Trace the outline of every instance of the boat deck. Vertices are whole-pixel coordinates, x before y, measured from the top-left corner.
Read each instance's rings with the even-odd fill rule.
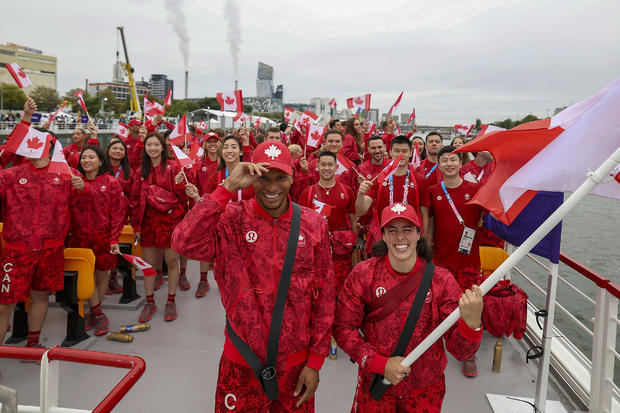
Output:
[[[168,323],[163,320],[163,305],[167,292],[165,286],[156,293],[157,312],[151,322],[151,330],[135,333],[133,343],[124,343],[106,340],[105,336],[91,339],[75,347],[105,352],[120,353],[141,356],[146,362],[147,369],[144,375],[116,407],[115,412],[209,412],[213,410],[219,359],[223,348],[224,314],[217,287],[210,272],[211,289],[205,298],[195,299],[194,294],[198,276],[197,262],[189,261],[188,272],[192,289],[177,292],[178,320]],[[498,374],[491,372],[494,345],[497,339],[485,333],[478,355],[479,376],[472,380],[461,374],[461,364],[450,355],[446,373],[446,394],[442,411],[493,413],[492,409],[486,397],[486,393],[504,394],[516,397],[534,398],[537,363],[525,364],[524,344],[512,338],[503,340],[502,372]],[[118,382],[127,371],[119,369],[62,362],[60,372],[60,406],[71,408],[93,409]],[[351,409],[356,381],[357,368],[340,349],[337,360],[326,360],[321,372],[316,404],[316,412],[347,412]],[[0,359],[0,384],[17,389],[19,405],[39,405],[39,366],[33,363],[25,364],[15,360]],[[66,314],[60,307],[50,307],[42,335],[42,344],[49,347],[59,344],[64,338]],[[138,311],[103,308],[111,321],[111,332],[123,325],[137,322]],[[560,393],[550,382],[548,400],[560,400]],[[105,297],[107,302],[117,302],[119,295]],[[138,290],[142,295],[142,282],[138,280]],[[568,403],[563,403],[567,412],[572,412]]]

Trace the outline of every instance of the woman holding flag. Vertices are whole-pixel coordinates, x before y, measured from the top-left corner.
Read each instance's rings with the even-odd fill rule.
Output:
[[[179,255],[170,247],[171,233],[184,216],[186,198],[184,184],[175,184],[175,176],[180,172],[180,168],[176,162],[170,162],[165,139],[157,131],[147,135],[144,142],[144,148],[142,156],[142,165],[136,174],[132,186],[131,209],[131,220],[136,238],[140,240],[143,250],[143,259],[157,270],[157,277],[163,277],[159,265],[164,257],[168,268],[168,298],[164,315],[165,321],[171,321],[177,318],[175,299],[179,273]],[[154,301],[155,277],[145,277],[145,291],[147,301],[139,317],[140,322],[145,322],[151,319],[157,308]]]
[[[120,182],[108,173],[109,168],[103,150],[96,146],[87,146],[81,153],[78,170],[89,185],[90,191],[78,193],[71,204],[71,214],[72,218],[71,233],[68,243],[69,247],[92,249],[96,257],[95,268],[95,284],[93,293],[89,301],[90,309],[85,318],[85,330],[93,328],[96,336],[108,333],[109,320],[101,309],[101,303],[106,293],[108,286],[108,271],[115,269],[117,264],[117,258],[114,254],[120,253],[118,241],[126,219],[127,200],[123,193]]]

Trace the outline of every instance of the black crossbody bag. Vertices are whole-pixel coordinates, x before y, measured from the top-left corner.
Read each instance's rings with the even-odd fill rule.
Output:
[[[276,400],[279,394],[276,373],[276,364],[284,310],[297,249],[301,217],[301,209],[298,204],[292,203],[292,213],[291,224],[285,258],[272,315],[266,354],[265,365],[263,365],[250,346],[235,333],[227,319],[226,326],[229,337],[234,345],[251,368],[261,384],[264,391],[269,400]]]

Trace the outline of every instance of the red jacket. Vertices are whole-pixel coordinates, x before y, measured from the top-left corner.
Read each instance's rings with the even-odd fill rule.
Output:
[[[128,201],[131,196],[132,183],[135,173],[131,170],[129,176],[126,180],[124,172],[120,165],[116,167],[110,165],[111,170],[110,171],[110,175],[114,177],[118,180],[121,185],[124,194]]]
[[[365,306],[376,297],[380,291],[388,291],[399,283],[406,275],[398,274],[392,269],[386,256],[372,258],[357,265],[347,278],[338,296],[334,332],[334,336],[340,347],[358,363],[360,367],[366,370],[366,374],[377,373],[384,374],[386,364],[396,345],[415,297],[414,293],[405,299],[398,310],[374,324],[365,319]],[[439,379],[444,373],[447,362],[444,346],[444,340],[447,349],[457,360],[465,360],[474,355],[478,348],[482,337],[482,330],[476,331],[467,326],[461,318],[458,323],[443,336],[443,340],[437,340],[412,366],[412,374],[392,390],[404,394],[411,390],[425,387]],[[441,267],[436,267],[430,290],[421,312],[411,340],[406,349],[405,355],[410,352],[457,307],[462,293],[452,274]],[[422,260],[418,258],[414,272],[422,265]],[[362,330],[363,337],[358,330]]]
[[[92,180],[83,179],[88,182],[90,189],[89,193],[83,192],[77,194],[71,204],[72,222],[71,228],[72,232],[88,235],[104,234],[110,238],[110,244],[117,244],[125,222],[126,214],[127,200],[123,193],[120,181],[108,174],[103,174]]]
[[[193,167],[195,171],[195,179],[196,185],[201,196],[206,192],[208,178],[217,171],[219,164],[218,160],[212,162],[205,153],[205,156],[197,161]]]
[[[224,187],[218,187],[213,193],[202,198],[175,229],[172,238],[172,247],[183,256],[205,262],[215,262],[215,276],[227,316],[235,332],[249,344],[258,357],[264,360],[274,302],[282,267],[289,234],[292,208],[276,220],[260,207],[256,199],[228,204],[233,195]],[[278,368],[287,369],[297,364],[304,363],[318,371],[328,353],[335,307],[334,273],[328,239],[327,224],[318,213],[302,207],[300,233],[297,252],[284,313],[277,363]],[[247,365],[227,337],[224,349],[227,356],[239,364]]]
[[[127,154],[132,171],[135,171],[140,168],[142,160],[142,154],[144,147],[144,143],[138,139],[132,138],[130,134],[125,142],[127,149]]]
[[[78,147],[76,143],[72,143],[63,149],[63,153],[70,167],[77,168],[78,163],[79,164],[81,152],[83,148]],[[84,147],[92,145],[97,147],[99,144],[99,140],[96,138],[90,138],[84,143]]]
[[[358,165],[362,160],[360,157],[357,144],[354,137],[350,134],[346,134],[344,137],[342,151],[341,149],[343,155],[352,162]]]
[[[156,167],[152,167],[150,175],[146,178],[141,177],[141,169],[136,170],[133,181],[130,204],[131,208],[131,223],[135,232],[140,232],[142,223],[148,204],[150,212],[164,220],[168,220],[172,221],[179,220],[185,212],[187,201],[184,182],[178,185],[174,183],[175,176],[180,172],[180,166],[173,160],[168,160],[163,168],[162,162]],[[163,188],[171,199],[176,198],[177,202],[168,211],[164,212],[157,211],[154,205],[150,204],[147,200],[151,185]]]
[[[70,180],[64,179],[59,175],[48,172],[48,167],[37,168],[29,161],[20,165],[0,171],[0,196],[2,204],[3,237],[7,247],[28,251],[39,250],[63,245],[70,228],[70,205],[76,194],[80,192],[90,192],[89,185],[85,181],[85,187],[83,191],[77,191],[72,185]],[[76,170],[72,170],[73,175],[80,175]]]

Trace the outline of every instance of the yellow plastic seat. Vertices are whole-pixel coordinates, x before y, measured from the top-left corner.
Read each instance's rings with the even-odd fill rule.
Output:
[[[66,248],[64,251],[64,271],[75,271],[78,273],[76,290],[80,316],[84,318],[84,301],[89,299],[92,295],[94,291],[94,279],[95,257],[91,249],[79,248]]]
[[[484,246],[480,246],[479,249],[480,253],[481,269],[483,280],[487,277],[505,261],[509,256],[509,255],[504,249],[496,247]]]

